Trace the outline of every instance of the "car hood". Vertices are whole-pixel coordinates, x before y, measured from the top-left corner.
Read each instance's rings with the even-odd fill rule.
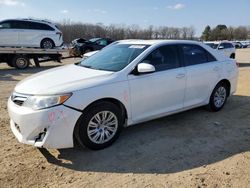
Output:
[[[72,65],[68,65],[52,69],[35,74],[32,76],[28,77],[17,84],[15,88],[15,92],[24,94],[37,95],[42,95],[55,94],[72,92],[78,90],[90,87],[93,87],[103,83],[109,79],[113,72],[108,71],[96,70],[83,67],[74,64]]]

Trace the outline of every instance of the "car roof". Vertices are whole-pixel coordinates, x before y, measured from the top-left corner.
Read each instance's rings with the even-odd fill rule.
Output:
[[[49,21],[45,20],[33,19],[25,18],[21,19],[23,18],[18,18],[16,19],[10,19],[2,20],[2,22],[7,21],[27,21],[31,22],[42,23],[50,25],[55,26],[55,24]]]
[[[165,44],[181,44],[185,43],[186,44],[200,44],[200,42],[188,40],[166,40],[168,39],[162,40],[141,40],[133,39],[129,39],[127,40],[123,40],[117,41],[118,43],[123,44],[129,44],[148,45]]]
[[[208,44],[219,44],[223,42],[224,43],[234,43],[230,41],[206,41],[203,43]]]
[[[172,44],[189,44],[198,45],[202,47],[215,56],[217,60],[222,61],[220,60],[225,60],[225,56],[222,54],[217,50],[213,49],[202,42],[198,41],[186,40],[145,40],[131,39],[127,39],[129,40],[124,40],[116,41],[116,43],[121,44],[139,45],[149,45],[154,46]]]

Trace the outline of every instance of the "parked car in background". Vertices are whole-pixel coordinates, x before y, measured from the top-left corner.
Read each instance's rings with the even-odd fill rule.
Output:
[[[236,53],[235,47],[232,42],[226,41],[216,41],[214,42],[205,42],[205,44],[206,44],[212,48],[220,51],[226,56],[230,58],[236,59],[235,58],[235,51]]]
[[[74,52],[75,50],[75,54],[83,55],[84,54],[91,51],[101,50],[101,49],[110,44],[114,41],[108,38],[93,38],[89,40],[80,39],[76,39],[72,41],[72,48]]]
[[[238,41],[238,44],[239,42],[242,46],[242,48],[247,48],[249,45],[250,44],[246,41]]]
[[[8,20],[5,20],[0,22],[0,46],[17,47],[35,47],[47,49],[51,49],[55,47],[58,47],[63,45],[63,36],[61,31],[60,31],[56,25],[50,22],[42,20],[24,19],[12,19]]]
[[[239,42],[233,41],[235,42],[232,42],[235,48],[240,49],[238,48],[243,48],[243,45]]]
[[[83,56],[82,60],[86,59],[95,54],[99,51],[97,50],[98,51],[93,51],[85,53]]]
[[[71,43],[72,46],[78,44],[79,45],[83,44],[88,40],[81,38],[76,38],[78,39],[74,39]]]
[[[62,148],[73,147],[75,142],[92,149],[102,149],[110,145],[118,138],[123,126],[129,126],[193,108],[206,105],[212,111],[220,111],[226,103],[228,97],[236,91],[238,72],[236,61],[228,58],[204,44],[195,41],[167,40],[134,40],[132,41],[120,41],[108,46],[102,50],[79,63],[64,66],[38,73],[20,82],[15,88],[8,101],[8,110],[10,117],[11,130],[20,142],[38,147],[55,148]]]

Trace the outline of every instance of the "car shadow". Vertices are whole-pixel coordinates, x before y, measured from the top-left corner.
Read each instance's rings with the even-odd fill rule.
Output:
[[[121,173],[173,173],[204,166],[226,159],[234,155],[250,150],[250,97],[246,96],[232,96],[222,111],[214,113],[207,111],[204,107],[191,110],[134,126],[125,128],[120,137],[113,145],[105,149],[97,151],[92,151],[85,148],[82,149],[78,146],[72,149],[58,149],[58,156],[53,155],[50,150],[44,149],[39,150],[49,163],[78,171],[104,172]]]

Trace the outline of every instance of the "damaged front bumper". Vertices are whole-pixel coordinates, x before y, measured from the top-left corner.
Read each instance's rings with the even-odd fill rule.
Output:
[[[29,108],[16,105],[10,98],[8,101],[8,110],[10,118],[10,126],[13,133],[15,135],[19,142],[26,144],[32,145],[36,147],[55,148],[68,148],[74,146],[73,141],[73,134],[75,125],[77,121],[81,114],[81,112],[72,109],[61,105],[46,109],[40,110],[33,110]]]

